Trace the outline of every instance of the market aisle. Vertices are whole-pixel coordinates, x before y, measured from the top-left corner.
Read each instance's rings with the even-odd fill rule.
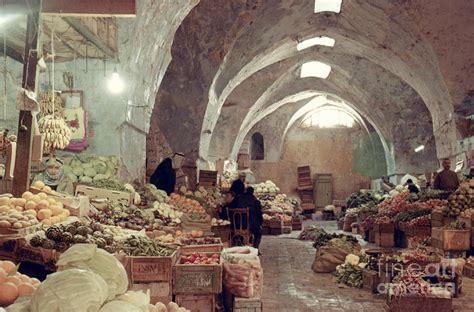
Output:
[[[295,238],[299,232],[294,232],[290,235],[284,236],[264,236],[261,248],[263,254],[261,258],[264,271],[264,289],[262,298],[264,311],[293,312],[320,311],[385,311],[385,302],[384,297],[374,295],[365,290],[349,288],[341,288],[336,284],[334,276],[330,274],[316,274],[310,269],[315,255],[315,250],[310,242],[300,241]],[[464,279],[463,294],[459,299],[454,299],[453,305],[456,311],[474,311],[474,281],[470,279]],[[327,222],[325,227],[329,230],[335,230],[335,223]]]

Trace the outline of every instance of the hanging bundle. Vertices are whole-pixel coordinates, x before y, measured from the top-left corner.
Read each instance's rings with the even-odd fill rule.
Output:
[[[48,115],[53,115],[58,118],[62,118],[63,114],[64,108],[62,104],[62,100],[58,93],[55,94],[55,100],[53,105],[53,95],[51,90],[48,91],[40,93],[39,98],[40,113],[40,117],[44,117]]]
[[[56,117],[52,115],[49,115],[44,117],[39,120],[39,128],[44,137],[43,150],[44,153],[50,153],[57,149],[65,149],[69,144],[71,136],[71,131],[64,120],[61,118]]]

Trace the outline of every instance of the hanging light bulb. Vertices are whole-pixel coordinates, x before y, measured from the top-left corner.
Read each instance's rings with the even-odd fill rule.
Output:
[[[108,85],[109,91],[114,94],[118,94],[122,92],[124,88],[124,83],[122,79],[120,77],[116,69],[117,68],[115,68],[110,79],[109,78]]]

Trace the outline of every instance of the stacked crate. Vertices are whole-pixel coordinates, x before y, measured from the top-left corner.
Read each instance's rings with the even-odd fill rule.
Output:
[[[311,171],[309,166],[301,166],[297,168],[298,178],[298,188],[297,188],[301,201],[301,206],[305,214],[309,214],[313,213],[315,208],[314,201],[314,195],[313,186],[311,178]]]
[[[199,173],[199,186],[208,187],[215,187],[217,184],[217,171],[200,170]]]

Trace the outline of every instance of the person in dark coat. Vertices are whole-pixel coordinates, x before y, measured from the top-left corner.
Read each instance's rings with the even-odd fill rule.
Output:
[[[236,197],[236,201],[235,205],[240,208],[249,208],[249,212],[250,230],[254,237],[253,242],[253,247],[258,249],[259,245],[261,241],[262,233],[261,227],[263,223],[263,217],[261,204],[259,200],[254,196],[254,190],[252,187],[248,187],[246,193],[241,194]],[[247,228],[246,222],[243,222],[242,227]]]
[[[420,190],[419,189],[414,183],[412,179],[408,179],[407,182],[407,186],[410,193],[413,193],[418,194]]]
[[[150,178],[150,183],[156,186],[156,188],[165,191],[169,195],[174,192],[176,181],[176,172],[173,168],[172,158],[165,158],[158,166],[153,174]]]
[[[246,177],[244,173],[241,173],[238,179],[234,181],[233,182],[229,191],[232,192],[237,196],[244,193],[245,191],[245,179]]]
[[[225,204],[220,208],[219,213],[219,218],[225,220],[230,220],[228,213],[228,209],[235,208],[237,207],[235,199],[236,195],[234,192],[230,191],[226,193],[225,198]]]

